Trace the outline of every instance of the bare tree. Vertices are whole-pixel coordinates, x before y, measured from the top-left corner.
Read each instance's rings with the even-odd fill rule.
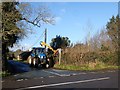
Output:
[[[46,6],[44,6],[42,5],[35,8],[32,8],[31,4],[27,3],[20,3],[18,7],[19,12],[21,12],[22,16],[21,20],[25,21],[25,22],[29,23],[38,27],[40,27],[44,24],[55,24],[54,19],[54,17],[51,13],[48,7]]]

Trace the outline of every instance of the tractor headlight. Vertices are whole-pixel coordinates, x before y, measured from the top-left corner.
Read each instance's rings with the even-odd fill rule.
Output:
[[[43,56],[39,57],[42,59],[43,59]]]
[[[39,56],[38,56],[39,58],[41,57]]]

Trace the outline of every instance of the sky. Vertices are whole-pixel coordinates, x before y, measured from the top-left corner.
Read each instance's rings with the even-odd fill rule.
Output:
[[[87,36],[90,31],[90,37],[91,37],[97,33],[104,27],[105,27],[110,18],[114,15],[115,17],[118,13],[118,3],[116,2],[44,2],[30,2],[30,3],[33,9],[34,8],[42,4],[43,5],[47,6],[51,11],[51,12],[55,17],[55,21],[56,21],[55,25],[44,25],[40,28],[36,27],[32,27],[34,32],[34,34],[28,34],[26,38],[25,38],[12,48],[12,50],[20,49],[27,50],[32,47],[39,47],[40,45],[40,41],[44,41],[43,33],[45,29],[46,27],[47,29],[47,43],[49,44],[51,41],[51,39],[56,37],[56,35],[61,35],[59,36],[68,37],[72,43],[76,44],[74,43],[81,42],[81,43],[85,42]]]

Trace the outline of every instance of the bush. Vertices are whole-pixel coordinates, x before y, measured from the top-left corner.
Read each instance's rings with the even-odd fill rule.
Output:
[[[62,63],[65,64],[80,65],[82,65],[92,63],[96,63],[96,61],[104,63],[110,65],[118,65],[118,53],[116,52],[107,51],[103,51],[93,52],[95,51],[89,52],[91,51],[87,52],[83,52],[79,49],[81,48],[79,47],[75,48],[67,48],[67,52],[64,53],[63,51],[62,56]]]
[[[112,65],[117,65],[118,63],[118,54],[115,52],[103,52],[99,53],[99,61],[103,61],[101,62]]]

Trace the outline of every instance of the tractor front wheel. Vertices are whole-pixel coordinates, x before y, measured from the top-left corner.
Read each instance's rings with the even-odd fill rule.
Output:
[[[40,59],[36,58],[33,58],[33,64],[35,68],[38,68],[38,60]]]
[[[33,60],[31,56],[29,56],[27,60],[27,61],[31,68],[33,65]]]

